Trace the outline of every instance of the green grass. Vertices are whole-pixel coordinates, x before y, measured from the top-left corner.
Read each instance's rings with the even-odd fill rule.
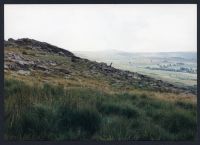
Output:
[[[196,119],[196,106],[191,103],[178,101],[176,102],[169,102],[151,98],[146,94],[139,95],[126,93],[108,94],[89,88],[65,88],[61,85],[55,86],[57,85],[46,84],[40,85],[36,84],[32,86],[28,85],[22,81],[19,81],[11,79],[5,79],[5,138],[8,140],[86,140],[90,139],[95,140],[194,140],[196,135],[196,128],[197,124]]]

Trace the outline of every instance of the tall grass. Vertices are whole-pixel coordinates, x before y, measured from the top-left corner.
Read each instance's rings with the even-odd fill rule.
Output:
[[[196,106],[187,102],[170,102],[162,101],[150,98],[147,94],[139,95],[124,93],[115,94],[111,95],[88,88],[65,88],[61,85],[55,86],[57,85],[43,84],[42,86],[36,85],[30,86],[21,81],[6,79],[5,84],[5,137],[9,140],[81,140],[85,139],[102,140],[194,140],[196,135]]]

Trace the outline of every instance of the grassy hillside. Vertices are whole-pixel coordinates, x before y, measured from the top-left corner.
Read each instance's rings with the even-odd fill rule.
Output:
[[[195,137],[196,123],[196,105],[185,101],[165,101],[153,98],[147,94],[121,93],[110,94],[89,88],[82,88],[80,87],[64,89],[63,85],[53,85],[49,84],[37,85],[28,85],[22,81],[10,79],[5,80],[5,94],[6,128],[6,139],[16,140],[20,139],[27,140],[74,140],[83,139],[106,140],[189,140],[193,140]]]
[[[101,140],[194,140],[196,136],[196,131],[197,125],[196,118],[196,95],[190,90],[186,90],[160,80],[153,79],[143,75],[133,72],[124,71],[114,68],[103,63],[98,63],[84,59],[78,58],[71,53],[51,45],[33,40],[25,39],[15,41],[11,40],[5,43],[5,66],[4,70],[5,74],[5,98],[4,102],[5,112],[5,138],[8,140]]]

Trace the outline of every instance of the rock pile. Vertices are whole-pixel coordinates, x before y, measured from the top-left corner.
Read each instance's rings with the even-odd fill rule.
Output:
[[[6,47],[24,47],[28,49],[33,49],[46,52],[52,53],[56,53],[63,56],[72,56],[70,57],[74,56],[74,54],[66,50],[60,48],[56,46],[49,44],[45,42],[40,42],[33,39],[25,38],[15,40],[11,38],[9,39],[7,40],[9,41],[4,41],[5,48]]]

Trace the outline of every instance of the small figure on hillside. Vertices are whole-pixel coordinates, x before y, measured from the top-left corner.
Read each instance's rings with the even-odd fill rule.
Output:
[[[110,68],[112,65],[112,61],[109,66]]]
[[[71,61],[74,62],[76,61],[74,57],[71,57]]]

